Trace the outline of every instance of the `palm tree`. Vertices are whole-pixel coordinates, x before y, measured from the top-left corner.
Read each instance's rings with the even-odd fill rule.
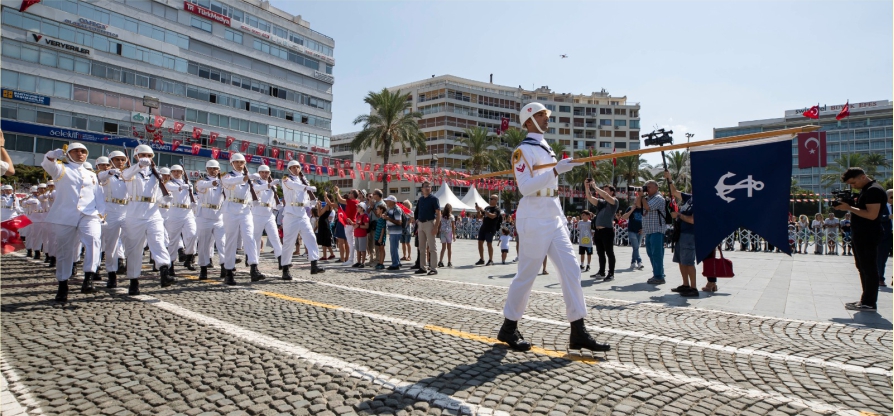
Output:
[[[865,165],[865,155],[854,153],[841,155],[826,166],[826,173],[821,174],[821,184],[825,187],[837,188],[841,181],[841,173],[845,171],[848,167],[856,167]]]
[[[631,186],[644,177],[644,175],[651,167],[646,161],[645,159],[639,156],[631,156],[627,157],[618,158],[618,164],[616,168],[617,175],[624,180],[626,186]]]
[[[499,164],[503,163],[502,152],[495,151],[499,146],[499,142],[495,136],[489,136],[489,132],[486,128],[480,127],[474,127],[465,130],[465,137],[461,137],[457,138],[459,145],[450,150],[450,153],[471,156],[465,162],[472,174],[475,175],[480,173],[495,163]]]
[[[499,138],[503,145],[498,147],[497,151],[494,156],[492,163],[493,170],[507,170],[511,168],[511,158],[514,151],[525,138],[527,133],[526,130],[520,130],[515,128],[511,128],[503,133]]]
[[[872,153],[864,156],[863,162],[862,166],[868,176],[875,178],[878,173],[879,167],[890,167],[891,163],[886,159],[884,153]]]
[[[689,151],[674,151],[672,152],[668,152],[665,156],[668,171],[671,173],[674,180],[674,185],[681,191],[690,191],[691,179],[689,163]]]
[[[406,148],[416,149],[426,148],[426,143],[416,121],[422,117],[422,113],[409,111],[413,103],[408,98],[410,94],[401,94],[400,90],[393,93],[383,88],[381,92],[370,91],[363,101],[372,107],[369,115],[359,115],[352,124],[363,124],[363,129],[350,144],[352,151],[358,152],[372,147],[381,152],[383,156],[383,163],[387,166],[393,145],[398,144],[401,149]],[[383,175],[383,189],[387,194],[388,186],[388,175]]]

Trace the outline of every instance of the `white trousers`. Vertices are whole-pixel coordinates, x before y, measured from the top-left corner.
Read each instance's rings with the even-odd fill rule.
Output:
[[[171,259],[177,258],[176,255],[182,244],[185,254],[189,255],[196,254],[197,234],[197,227],[195,219],[191,214],[184,217],[176,217],[171,213],[165,223],[165,227],[168,237],[168,242],[167,246],[168,254]]]
[[[118,272],[118,258],[124,258],[124,245],[122,241],[122,229],[125,219],[125,212],[119,213],[108,213],[105,222],[102,226],[102,236],[101,238],[103,250],[105,253],[105,267],[108,272]]]
[[[260,247],[260,244],[263,232],[266,231],[267,235],[267,242],[273,249],[274,256],[280,256],[282,251],[282,244],[279,235],[274,215],[268,215],[264,216],[260,215],[253,215],[254,227],[254,238],[257,246]]]
[[[224,267],[227,269],[234,269],[238,246],[240,236],[242,245],[248,259],[248,265],[254,265],[258,264],[258,252],[257,245],[254,239],[254,227],[252,214],[250,212],[240,215],[224,214],[223,219],[225,232],[224,251]]]
[[[581,274],[577,258],[564,219],[557,217],[553,219],[526,218],[517,220],[517,230],[520,238],[518,270],[510,285],[504,309],[504,316],[510,320],[517,321],[521,319],[527,306],[534,281],[542,266],[544,258],[548,256],[558,272],[558,276],[566,306],[566,316],[570,323],[587,316],[587,310],[581,286]]]
[[[296,246],[298,235],[300,234],[308,253],[308,257],[310,261],[315,261],[319,260],[320,255],[314,232],[309,218],[305,216],[296,216],[287,213],[283,218],[283,247],[287,247],[282,253],[281,265],[291,265],[295,244]]]
[[[42,230],[41,227],[42,223],[36,222],[31,222],[33,223],[24,229],[27,230],[27,238],[25,243],[26,249],[37,250],[41,250],[41,244],[42,238],[41,234]]]
[[[219,263],[223,265],[223,257],[225,242],[225,233],[223,219],[211,219],[200,217],[196,219],[198,242],[197,250],[199,261],[198,266],[210,266],[215,244],[219,257]]]
[[[88,216],[81,214],[76,226],[52,224],[53,233],[58,240],[57,248],[56,277],[58,281],[65,281],[70,278],[73,265],[76,257],[79,253],[79,242],[86,247],[83,268],[84,272],[95,273],[100,262],[100,250],[101,220],[95,216]]]
[[[127,277],[132,280],[141,276],[142,266],[143,249],[148,244],[150,255],[158,267],[170,265],[170,259],[166,247],[166,236],[163,221],[160,215],[146,219],[129,219],[124,223],[123,232],[125,248],[125,255],[127,259]]]
[[[354,240],[353,236],[354,226],[352,225],[344,225],[345,232],[346,238],[349,254],[348,260],[347,262],[352,264],[356,263],[357,256],[356,251],[354,247]]]
[[[57,256],[56,249],[56,242],[54,229],[53,224],[49,223],[42,223],[42,234],[41,232],[43,250],[51,256]],[[58,264],[58,257],[57,262]]]

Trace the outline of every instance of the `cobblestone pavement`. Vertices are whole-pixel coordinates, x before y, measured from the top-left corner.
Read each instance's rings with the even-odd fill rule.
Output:
[[[16,254],[2,257],[2,413],[9,414],[130,415],[422,414],[667,414],[671,415],[800,414],[892,414],[892,334],[889,330],[819,321],[789,319],[590,297],[587,326],[598,341],[611,343],[612,352],[598,354],[567,350],[568,329],[561,296],[547,291],[534,292],[520,330],[537,347],[528,353],[513,352],[496,340],[506,288],[451,279],[448,270],[433,278],[330,266],[326,274],[309,276],[306,260],[293,269],[294,281],[281,281],[270,253],[262,255],[261,269],[272,278],[249,284],[246,266],[237,273],[238,286],[225,286],[215,279],[202,282],[179,268],[177,285],[162,289],[149,273],[142,282],[142,296],[126,297],[126,289],[102,289],[91,295],[79,294],[80,280],[74,280],[68,306],[53,307],[55,280],[44,265]],[[10,396],[22,407],[8,404]]]

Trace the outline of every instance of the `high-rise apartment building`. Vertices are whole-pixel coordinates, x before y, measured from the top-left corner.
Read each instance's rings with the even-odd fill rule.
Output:
[[[216,148],[223,168],[227,169],[227,149],[252,154],[251,163],[270,162],[271,169],[277,170],[276,159],[285,160],[287,154],[321,166],[328,165],[331,131],[334,39],[312,30],[307,21],[270,6],[267,1],[245,0],[43,0],[20,12],[21,1],[2,1],[2,124],[7,148],[15,162],[38,166],[45,152],[76,140],[88,146],[91,162],[100,155],[135,146],[137,140],[153,142],[159,166],[182,164],[187,171],[204,171],[204,165]],[[146,107],[143,96],[158,98],[158,108]]]
[[[834,118],[843,107],[844,103],[836,105],[824,105],[820,107],[819,119],[810,119],[803,116],[805,109],[785,110],[783,118],[778,118],[739,122],[737,127],[714,128],[714,138],[721,138],[739,135],[797,127],[812,124],[821,126],[821,131],[826,132],[827,165],[849,153],[867,154],[880,152],[890,164],[892,160],[892,118],[894,114],[894,106],[890,100],[850,103],[850,116],[840,121]],[[821,184],[821,175],[830,172],[825,168],[813,168],[799,169],[798,164],[798,148],[797,137],[792,140],[792,175],[800,188],[817,193],[825,193],[842,187],[838,182],[829,187]],[[879,179],[892,178],[892,167],[879,168]]]
[[[388,88],[408,95],[413,105],[412,110],[424,114],[419,123],[428,147],[420,150],[393,148],[388,162],[444,168],[465,171],[467,156],[450,152],[458,145],[457,138],[464,137],[466,128],[483,127],[494,133],[499,129],[503,118],[509,119],[509,126],[519,128],[518,114],[522,106],[534,101],[541,102],[552,111],[549,130],[544,136],[548,141],[563,144],[568,151],[592,149],[594,154],[598,152],[611,153],[614,148],[621,151],[639,148],[639,104],[628,103],[626,97],[614,97],[604,90],[590,95],[579,95],[553,92],[546,86],[533,91],[466,79],[450,75],[444,75]],[[383,163],[381,152],[372,149],[354,154],[348,145],[357,132],[333,136],[333,158],[355,162]],[[402,179],[390,183],[386,193],[395,195],[399,198],[415,197],[419,191],[419,185]],[[340,178],[334,182],[342,187],[377,188],[376,181],[362,180],[358,176],[353,180]],[[460,187],[453,190],[459,195],[464,195],[468,188]]]

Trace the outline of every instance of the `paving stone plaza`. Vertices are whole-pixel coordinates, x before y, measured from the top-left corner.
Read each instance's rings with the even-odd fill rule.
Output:
[[[726,256],[734,261],[737,277],[719,280],[719,292],[683,299],[669,290],[678,284],[680,274],[667,253],[667,284],[656,287],[645,283],[651,272],[619,269],[613,282],[601,283],[584,274],[582,282],[590,311],[586,325],[597,340],[613,346],[609,353],[569,351],[565,308],[552,265],[537,281],[520,330],[536,347],[527,353],[514,352],[495,339],[502,320],[502,306],[516,265],[470,266],[479,258],[473,241],[461,240],[454,245],[453,269],[441,269],[436,276],[416,277],[409,268],[394,272],[351,269],[329,264],[326,273],[310,277],[306,260],[299,259],[293,271],[296,281],[280,281],[270,250],[262,255],[261,269],[272,278],[250,284],[246,266],[237,268],[237,286],[223,286],[218,280],[199,281],[179,268],[176,286],[161,288],[145,262],[141,297],[128,297],[125,289],[103,289],[85,296],[73,289],[67,307],[52,306],[56,280],[42,263],[13,253],[2,257],[2,393],[2,415],[37,414],[84,415],[274,415],[427,414],[748,415],[862,415],[892,413],[892,291],[883,287],[877,313],[845,311],[844,302],[859,300],[859,280],[850,257],[733,252]],[[618,264],[625,268],[630,252],[618,247]]]

